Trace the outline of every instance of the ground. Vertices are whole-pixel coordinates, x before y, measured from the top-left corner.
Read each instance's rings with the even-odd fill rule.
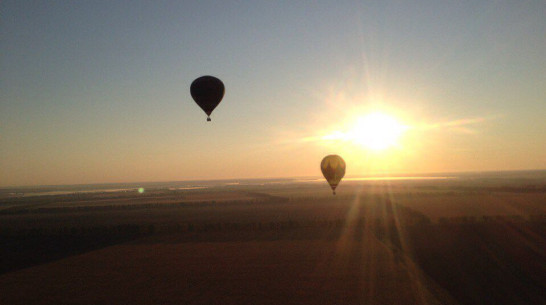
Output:
[[[434,182],[412,184],[402,183],[348,183],[334,198],[321,184],[221,189],[155,190],[146,197],[126,192],[80,196],[64,195],[33,197],[5,198],[0,203],[0,235],[2,239],[0,285],[0,304],[544,304],[546,285],[546,221],[546,193],[543,188],[515,186],[509,189],[488,185],[468,186],[438,184]]]

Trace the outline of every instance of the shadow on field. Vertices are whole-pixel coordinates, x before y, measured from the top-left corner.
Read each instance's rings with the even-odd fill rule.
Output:
[[[420,228],[415,227],[408,229],[407,240],[410,245],[413,259],[427,275],[444,288],[462,304],[545,304],[546,300],[544,293],[546,289],[546,267],[544,263],[546,259],[546,225],[542,223],[507,223],[499,222],[495,223],[433,225]]]
[[[129,230],[114,232],[117,234],[109,234],[104,230],[101,232],[82,234],[79,232],[67,232],[67,234],[49,235],[35,234],[31,234],[12,236],[0,236],[0,242],[1,246],[0,251],[0,274],[1,274],[50,262],[71,256],[80,254],[133,240],[141,236],[136,232]]]

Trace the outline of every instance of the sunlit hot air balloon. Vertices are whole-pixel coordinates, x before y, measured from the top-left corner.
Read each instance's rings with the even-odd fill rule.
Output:
[[[337,155],[329,155],[324,157],[321,163],[321,170],[324,176],[331,187],[335,196],[335,190],[345,173],[346,167],[345,161],[341,157]]]
[[[193,81],[190,88],[191,95],[194,100],[199,106],[207,115],[207,121],[211,121],[210,116],[212,112],[218,105],[222,99],[224,95],[225,90],[224,85],[221,80],[215,77],[211,76],[201,76]]]

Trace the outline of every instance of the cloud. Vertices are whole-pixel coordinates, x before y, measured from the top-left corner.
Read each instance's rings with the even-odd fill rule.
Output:
[[[441,122],[433,123],[423,123],[415,125],[409,127],[413,129],[424,130],[429,130],[440,129],[447,130],[459,133],[470,134],[475,134],[476,130],[471,127],[489,121],[498,119],[503,117],[503,115],[491,115],[491,116],[468,118],[459,119]]]

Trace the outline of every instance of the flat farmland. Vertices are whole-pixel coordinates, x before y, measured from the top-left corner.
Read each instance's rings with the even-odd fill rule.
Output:
[[[295,239],[297,232],[280,236],[275,234],[260,234],[238,238],[223,236],[195,236],[199,241],[185,241],[183,237],[174,235],[161,238],[148,238],[91,252],[0,276],[0,282],[3,292],[0,298],[5,304],[303,304],[448,304],[452,302],[449,296],[439,288],[428,284],[421,273],[410,261],[400,257],[394,257],[390,249],[369,232],[363,235],[360,240]]]
[[[305,184],[298,194],[298,185],[279,185],[180,190],[152,189],[140,194],[134,191],[91,194],[72,194],[2,199],[0,214],[0,304],[368,304],[544,304],[546,248],[545,193],[541,188],[452,185],[443,182],[395,183],[376,182],[363,184],[352,182],[342,186],[335,197],[320,184]]]
[[[532,215],[541,215],[546,214],[546,193],[521,193],[499,192],[472,192],[468,193],[462,192],[450,192],[446,193],[412,194],[401,194],[395,195],[396,202],[400,204],[415,210],[425,215],[435,222],[442,218],[470,217],[479,218],[486,216],[494,217],[497,216],[515,216],[527,219]]]

